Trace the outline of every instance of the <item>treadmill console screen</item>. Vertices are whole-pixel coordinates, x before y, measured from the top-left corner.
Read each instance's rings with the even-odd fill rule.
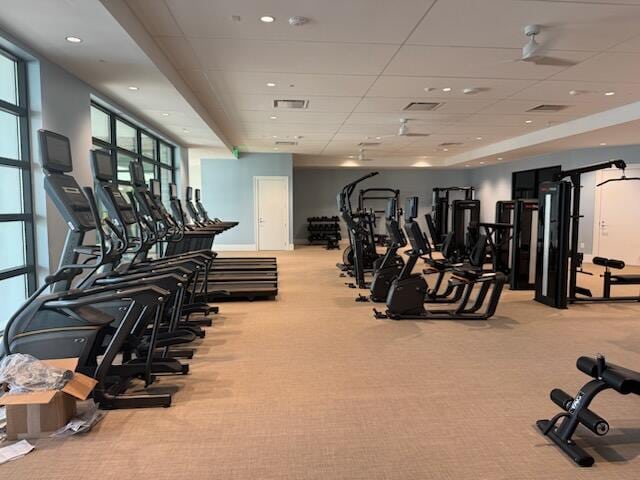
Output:
[[[39,132],[42,155],[42,164],[45,169],[49,171],[64,172],[70,172],[73,170],[70,143],[68,137],[44,130],[40,130]]]
[[[150,182],[150,191],[153,197],[158,198],[162,197],[161,196],[161,188],[160,181],[156,179],[152,179]]]

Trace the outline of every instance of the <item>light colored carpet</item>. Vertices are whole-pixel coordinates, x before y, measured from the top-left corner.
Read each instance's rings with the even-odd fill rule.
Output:
[[[607,418],[613,430],[601,439],[584,430],[580,438],[596,456],[596,467],[580,470],[535,430],[534,421],[554,415],[558,410],[547,397],[551,389],[558,386],[573,394],[588,379],[574,367],[577,356],[604,352],[612,362],[640,370],[640,305],[577,305],[564,312],[533,303],[531,292],[505,292],[497,316],[487,322],[435,321],[384,321],[372,319],[371,304],[354,303],[356,291],[345,287],[335,267],[341,253],[316,247],[278,254],[281,294],[276,302],[222,303],[222,314],[201,343],[188,378],[164,378],[160,384],[179,387],[171,409],[112,411],[92,433],[64,440],[38,440],[37,451],[0,469],[3,478],[30,480],[80,478],[117,479],[133,478],[160,479],[439,479],[512,479],[637,479],[640,466],[640,398],[605,391],[593,405],[593,410]]]

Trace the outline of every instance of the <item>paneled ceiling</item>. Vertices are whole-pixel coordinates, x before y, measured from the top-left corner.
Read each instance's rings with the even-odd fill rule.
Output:
[[[357,155],[360,142],[380,143],[365,149],[366,156],[410,162],[426,156],[436,162],[469,150],[640,100],[640,0],[588,1],[498,0],[348,0],[125,0],[234,144],[247,151],[286,151],[310,155],[321,164],[339,162]],[[544,54],[576,63],[572,65],[541,65],[517,60],[526,41],[522,28],[529,23],[543,26],[537,41],[544,47]],[[300,111],[275,109],[272,103],[279,98],[308,100],[308,108]],[[415,101],[442,103],[434,112],[405,112],[402,108]],[[529,113],[530,108],[549,103],[567,106],[560,112]],[[409,131],[430,136],[396,136],[402,118],[409,118]],[[292,27],[287,20],[294,15],[308,18],[306,25]],[[297,146],[275,146],[276,141],[296,141]],[[262,15],[274,16],[272,24],[259,21]],[[463,94],[465,88],[475,89],[475,93]],[[594,145],[601,143],[594,135]]]

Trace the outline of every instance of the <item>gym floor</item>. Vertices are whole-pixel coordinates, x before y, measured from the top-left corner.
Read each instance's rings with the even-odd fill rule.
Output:
[[[597,459],[592,469],[579,469],[536,431],[535,421],[559,412],[547,395],[556,386],[574,394],[588,378],[574,367],[578,356],[603,352],[611,362],[634,368],[640,367],[640,304],[576,305],[562,312],[532,302],[532,293],[505,291],[496,316],[487,322],[453,321],[385,321],[372,319],[370,303],[354,303],[356,291],[346,288],[335,267],[341,252],[303,246],[292,252],[279,253],[280,296],[276,302],[222,303],[222,314],[201,342],[188,378],[165,377],[158,388],[178,387],[171,409],[111,411],[91,433],[63,440],[40,440],[34,453],[1,467],[3,478],[39,480],[78,478],[233,479],[475,479],[554,479],[638,479],[640,459],[640,400],[608,391],[598,396],[592,408],[611,423],[611,433],[599,439],[584,429],[577,438]],[[593,285],[599,285],[599,277],[583,277]]]

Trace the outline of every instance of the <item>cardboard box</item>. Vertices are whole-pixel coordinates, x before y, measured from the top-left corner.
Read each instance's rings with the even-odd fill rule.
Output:
[[[0,405],[6,406],[7,426],[7,439],[15,440],[46,437],[68,423],[76,414],[76,400],[86,400],[97,383],[95,379],[76,372],[61,391],[52,390],[13,394],[9,393],[0,397]],[[70,359],[63,359],[43,360],[43,362],[52,366],[74,372],[77,367],[78,359]]]

